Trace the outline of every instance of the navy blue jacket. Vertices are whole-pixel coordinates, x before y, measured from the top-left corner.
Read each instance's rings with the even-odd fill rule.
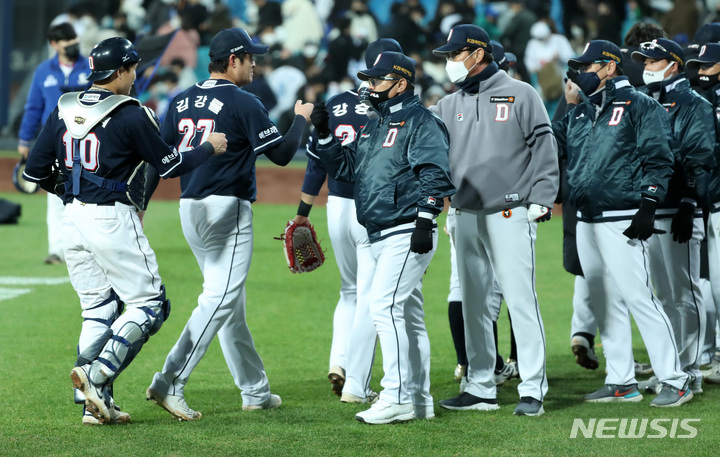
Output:
[[[661,202],[665,199],[674,162],[671,147],[672,140],[669,114],[657,101],[633,88],[625,77],[617,77],[607,83],[604,103],[599,113],[595,104],[582,94],[583,102],[553,125],[561,156],[569,161],[567,172],[570,191],[570,203],[595,220],[604,211],[638,209],[643,195]]]
[[[421,104],[418,97],[409,92],[380,104],[380,118],[369,120],[354,141],[343,146],[334,135],[319,141],[317,152],[329,174],[336,179],[355,183],[355,196],[357,219],[367,229],[371,243],[382,239],[381,230],[414,221],[420,212],[437,215],[443,210],[444,198],[454,194],[455,189],[450,178],[450,169],[448,160],[449,138],[446,128],[440,119]]]

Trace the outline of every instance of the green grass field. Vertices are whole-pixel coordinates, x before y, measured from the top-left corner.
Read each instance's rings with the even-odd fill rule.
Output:
[[[546,414],[538,418],[512,416],[517,400],[517,379],[498,389],[499,412],[449,411],[436,407],[436,419],[388,426],[367,426],[354,420],[354,414],[366,406],[342,404],[332,393],[326,378],[333,310],[338,296],[339,278],[329,241],[324,208],[317,207],[311,215],[329,253],[326,265],[311,274],[293,275],[287,270],[279,241],[274,240],[296,209],[292,206],[255,204],[255,251],[247,287],[249,324],[266,368],[273,392],[282,396],[283,404],[278,410],[242,412],[240,392],[234,385],[216,341],[191,377],[185,392],[189,406],[204,413],[202,421],[179,423],[159,407],[145,401],[145,390],[178,336],[195,305],[202,283],[198,267],[181,233],[176,202],[152,202],[144,226],[157,257],[173,308],[171,318],[149,342],[116,384],[115,399],[133,418],[126,426],[82,427],[79,407],[73,404],[69,372],[73,365],[81,320],[77,297],[69,283],[54,285],[11,284],[11,278],[66,278],[65,267],[43,265],[46,249],[45,194],[27,196],[14,193],[0,196],[23,204],[23,215],[18,226],[0,226],[0,296],[26,291],[15,298],[0,300],[0,456],[51,456],[100,455],[135,456],[464,456],[473,455],[542,456],[622,456],[715,455],[720,443],[719,386],[705,385],[705,392],[681,408],[659,409],[649,407],[651,396],[636,404],[583,404],[582,395],[603,386],[603,369],[592,372],[576,366],[568,346],[573,278],[561,268],[562,233],[560,217],[540,225],[537,248],[537,288],[547,336],[547,363],[550,387],[545,403]],[[456,395],[458,386],[452,379],[455,357],[447,322],[447,299],[449,276],[449,245],[444,235],[424,281],[426,320],[432,347],[432,392],[436,401]],[[664,418],[668,432],[673,419],[699,419],[696,438],[626,439],[570,438],[574,419]],[[499,325],[501,351],[507,356],[510,341],[505,311]],[[636,357],[648,360],[640,338],[635,338]],[[382,368],[377,357],[373,386],[378,390]]]

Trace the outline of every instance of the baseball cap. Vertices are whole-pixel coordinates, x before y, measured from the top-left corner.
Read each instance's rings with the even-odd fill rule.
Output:
[[[694,39],[694,43],[698,44],[715,43],[720,42],[720,23],[708,23],[700,27],[695,34]]]
[[[479,26],[470,24],[462,24],[454,27],[449,32],[446,44],[433,50],[433,54],[439,56],[468,47],[475,48],[481,48],[488,52],[492,52],[492,45],[488,33]]]
[[[517,62],[517,58],[514,54],[509,52],[505,52],[504,47],[502,44],[494,40],[491,40],[493,60],[497,63],[498,67],[503,68],[503,66],[508,66],[513,63]]]
[[[687,67],[690,69],[695,69],[699,68],[702,64],[712,64],[720,62],[720,43],[709,43],[701,46],[698,56],[695,58],[687,61]]]
[[[407,79],[409,83],[414,83],[415,71],[415,60],[401,53],[392,51],[386,51],[378,55],[372,67],[364,70],[358,71],[357,76],[360,80],[366,81],[372,77],[383,76],[392,73],[398,74]]]
[[[684,66],[685,60],[684,52],[681,46],[675,42],[671,40],[663,38],[658,38],[648,42],[641,43],[637,51],[634,51],[631,56],[633,60],[639,63],[643,63],[646,58],[661,60],[664,59],[677,62],[682,67]]]
[[[594,62],[605,61],[615,61],[619,66],[621,62],[621,52],[619,47],[610,41],[602,40],[593,40],[586,44],[585,48],[581,56],[568,60],[568,66],[572,69],[577,71],[584,65],[590,64]]]
[[[230,29],[223,29],[214,36],[211,41],[208,54],[213,61],[222,60],[228,58],[231,54],[242,53],[257,55],[266,53],[269,49],[269,45],[255,44],[245,30],[241,28],[232,28]]]
[[[389,38],[381,38],[368,45],[365,54],[365,63],[368,68],[372,67],[379,54],[388,51],[392,51],[402,53],[403,51],[401,46],[396,40]]]

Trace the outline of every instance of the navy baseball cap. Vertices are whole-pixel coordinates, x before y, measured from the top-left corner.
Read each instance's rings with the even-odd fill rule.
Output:
[[[659,60],[665,59],[665,60],[678,62],[679,66],[683,67],[685,63],[685,56],[682,47],[674,41],[664,38],[658,38],[648,42],[641,43],[637,51],[634,51],[631,56],[634,61],[642,64],[648,58]]]
[[[488,33],[479,26],[471,24],[463,24],[453,27],[449,32],[446,44],[432,51],[434,55],[443,56],[448,53],[460,50],[467,47],[474,48],[481,48],[488,52],[492,52],[492,45]]]
[[[389,38],[381,38],[368,45],[365,54],[365,63],[368,68],[372,67],[377,57],[380,53],[390,51],[403,53],[402,47],[400,45],[396,40]]]
[[[698,56],[695,58],[687,61],[687,67],[690,69],[696,69],[705,64],[711,64],[720,63],[720,43],[709,43],[701,46]]]
[[[708,23],[700,27],[695,34],[694,39],[694,43],[697,44],[715,43],[720,42],[720,23]]]
[[[384,76],[390,73],[395,73],[400,75],[411,83],[414,83],[415,71],[415,60],[401,53],[392,51],[388,51],[379,54],[376,59],[372,67],[364,70],[358,71],[357,76],[360,80],[366,81],[372,77]]]
[[[585,48],[582,55],[568,61],[568,66],[572,69],[577,71],[583,66],[596,62],[615,61],[619,67],[621,63],[621,51],[619,47],[610,41],[602,40],[593,40],[586,44]]]
[[[517,58],[514,54],[509,52],[505,52],[503,45],[495,40],[491,40],[493,60],[497,63],[498,67],[503,68],[503,66],[508,66],[513,63],[517,62]]]
[[[231,54],[243,53],[255,55],[264,54],[269,50],[269,46],[254,43],[248,33],[243,28],[232,28],[230,29],[223,29],[214,36],[211,41],[208,54],[212,61],[222,60],[228,58]]]

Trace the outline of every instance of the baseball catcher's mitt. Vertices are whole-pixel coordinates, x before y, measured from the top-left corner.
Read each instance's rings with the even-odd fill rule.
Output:
[[[298,225],[294,221],[290,220],[286,226],[284,233],[275,238],[283,241],[284,252],[289,269],[293,273],[300,273],[309,272],[319,268],[323,264],[325,259],[324,252],[318,239],[313,225]]]

